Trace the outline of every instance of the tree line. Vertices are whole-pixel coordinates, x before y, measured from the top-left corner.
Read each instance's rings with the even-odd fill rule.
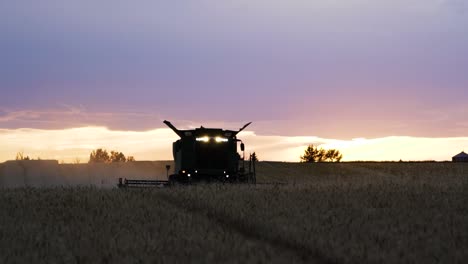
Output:
[[[127,157],[121,152],[111,150],[110,153],[106,150],[101,148],[94,150],[90,153],[89,163],[107,163],[124,162],[128,162],[135,161],[134,156],[129,156]]]
[[[302,156],[300,156],[300,161],[303,162],[340,162],[343,157],[339,150],[334,149],[330,149],[326,150],[322,148],[319,149],[319,148],[313,145],[309,145]]]
[[[124,162],[128,162],[135,161],[135,158],[132,156],[128,156],[126,157],[122,152],[116,151],[113,150],[109,152],[105,149],[101,148],[94,150],[90,154],[88,163],[107,163]],[[25,155],[22,151],[17,153],[15,159],[18,160],[32,160],[29,156]],[[76,158],[74,163],[80,163],[78,158]],[[40,160],[39,156],[36,160]]]
[[[319,148],[313,145],[309,145],[304,151],[304,155],[300,156],[300,161],[309,163],[314,162],[340,162],[343,157],[339,150],[334,149],[330,149],[326,150],[322,148]],[[111,150],[110,152],[102,148],[98,148],[100,149],[93,150],[90,154],[88,163],[106,163],[127,162],[131,162],[136,160],[133,156],[125,156],[122,152]],[[22,152],[18,152],[16,156],[16,160],[30,160],[30,157],[26,155]],[[258,156],[254,151],[251,155],[252,160],[258,161]],[[79,163],[79,159],[78,162],[74,163]]]

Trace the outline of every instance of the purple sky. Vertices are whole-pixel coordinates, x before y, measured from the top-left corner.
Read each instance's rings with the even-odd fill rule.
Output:
[[[140,131],[164,126],[161,120],[168,119],[180,125],[228,125],[232,130],[249,121],[254,121],[252,128],[258,134],[293,136],[315,136],[346,139],[360,137],[406,136],[443,137],[467,136],[468,126],[468,2],[464,0],[388,0],[296,1],[292,0],[188,1],[56,1],[48,0],[36,1],[9,0],[0,2],[0,128],[22,128],[59,129],[92,125],[108,127],[114,129]]]

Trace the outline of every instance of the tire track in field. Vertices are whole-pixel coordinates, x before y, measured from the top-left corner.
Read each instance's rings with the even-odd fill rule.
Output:
[[[248,239],[262,242],[267,244],[273,248],[276,248],[282,251],[289,251],[300,257],[305,263],[337,264],[338,262],[322,253],[318,248],[312,248],[297,242],[288,240],[281,237],[272,236],[264,233],[253,225],[250,225],[243,221],[223,214],[215,210],[211,210],[196,203],[185,203],[181,200],[164,193],[159,192],[158,194],[162,199],[165,202],[181,210],[204,217],[225,228],[236,232]]]

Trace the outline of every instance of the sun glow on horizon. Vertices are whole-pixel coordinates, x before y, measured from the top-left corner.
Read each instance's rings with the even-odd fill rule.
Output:
[[[104,127],[91,126],[58,130],[48,130],[24,128],[20,129],[0,129],[0,162],[14,159],[17,153],[21,152],[33,159],[54,159],[68,163],[77,161],[87,162],[91,151],[98,148],[104,148],[108,150],[118,150],[129,156],[133,156],[138,160],[172,160],[172,143],[179,138],[170,128],[159,128],[146,131],[114,131]],[[258,135],[252,131],[243,131],[238,135],[246,145],[246,152],[256,152],[261,160],[297,162],[307,146],[311,144],[327,149],[338,149],[343,155],[343,161],[354,161],[358,160],[375,161],[423,160],[448,160],[463,149],[467,149],[468,143],[468,137],[436,138],[393,136],[373,139],[357,138],[350,140],[329,139],[310,136],[278,136]]]

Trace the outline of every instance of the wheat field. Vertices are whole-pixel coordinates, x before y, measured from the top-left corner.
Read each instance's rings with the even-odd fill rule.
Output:
[[[368,163],[306,164],[262,162],[258,166],[258,181],[283,184],[233,185],[216,184],[147,189],[49,188],[21,188],[0,190],[0,263],[251,263],[464,263],[468,257],[468,164],[436,163]]]

